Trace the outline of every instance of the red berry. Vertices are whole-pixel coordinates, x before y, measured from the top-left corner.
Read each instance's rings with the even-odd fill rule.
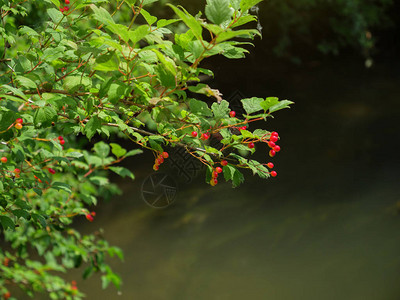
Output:
[[[159,165],[158,164],[154,164],[153,166],[153,170],[158,171],[159,169]]]
[[[230,113],[229,114],[231,118],[232,116],[232,118],[236,116],[236,112],[234,111],[230,111]]]
[[[18,123],[23,124],[23,119],[21,118],[17,118],[15,122]]]
[[[11,293],[9,291],[5,293],[4,292],[3,296],[5,300],[9,299],[11,297]]]
[[[56,172],[54,169],[50,168],[48,170],[51,174],[55,174]]]
[[[212,178],[217,178],[218,177],[218,173],[219,172],[215,171],[213,172],[212,173]]]
[[[276,144],[272,141],[270,141],[269,140],[268,145],[270,148],[274,148]]]
[[[274,166],[275,165],[271,162],[269,162],[268,164],[267,162],[267,167],[272,169]]]
[[[195,131],[194,131],[191,133],[192,137],[197,137],[198,133]]]
[[[71,283],[73,285],[77,285],[77,282],[74,280],[72,280]]]
[[[243,126],[239,129],[244,130],[248,129],[247,128],[246,126]]]
[[[61,136],[58,136],[58,140],[60,140],[60,141],[65,139]]]
[[[277,154],[276,153],[275,151],[271,149],[269,152],[269,156],[272,157],[273,157]]]
[[[61,140],[59,141],[61,145],[64,145],[65,144],[65,140]]]
[[[166,152],[163,152],[162,155],[163,158],[168,158],[169,156],[170,155]]]
[[[59,9],[61,10],[59,11],[64,12],[64,9],[62,8]]]
[[[18,174],[21,173],[21,170],[17,168],[15,168],[14,171],[14,173]]]
[[[278,136],[274,135],[271,135],[270,140],[270,141],[275,142],[279,141],[278,140]]]
[[[5,163],[9,160],[5,157],[1,157],[1,159],[0,159],[2,163]]]
[[[9,264],[10,259],[6,257],[5,259],[4,257],[3,265],[7,267]]]
[[[277,172],[275,171],[271,171],[270,174],[272,177],[276,177],[277,176]]]
[[[276,131],[272,131],[274,132],[271,132],[271,136],[279,136],[279,135]]]
[[[209,139],[209,135],[207,133],[203,133],[201,136],[202,141],[203,140],[205,140]]]
[[[22,129],[23,125],[20,123],[16,123],[15,126],[15,128],[19,130]]]
[[[224,166],[228,165],[228,162],[226,160],[222,160],[221,163],[222,166]]]
[[[66,5],[70,4],[70,0],[65,0],[65,4],[68,4]]]
[[[275,152],[279,152],[281,150],[280,146],[276,145],[273,149]]]
[[[215,169],[217,173],[222,173],[222,171],[223,171],[221,167],[216,167],[216,169]]]
[[[92,215],[90,214],[86,214],[85,216],[88,221],[92,222],[94,219]]]
[[[91,214],[93,217],[96,216],[96,212],[92,211]],[[75,284],[76,286],[76,283]]]
[[[64,11],[68,11],[69,9],[68,5],[67,7],[66,5],[64,8]]]
[[[253,142],[250,142],[248,145],[248,147],[251,149],[255,147],[253,146],[255,146]]]

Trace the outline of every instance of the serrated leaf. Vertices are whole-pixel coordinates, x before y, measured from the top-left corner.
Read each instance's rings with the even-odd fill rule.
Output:
[[[109,155],[110,151],[110,146],[104,142],[102,140],[94,145],[93,149],[97,155],[98,154],[101,158],[105,158]]]
[[[166,4],[171,7],[174,11],[181,19],[192,31],[198,40],[202,40],[202,27],[200,21],[197,20],[184,9],[182,8],[180,9],[171,4]]]
[[[249,114],[263,110],[263,109],[260,104],[264,99],[256,97],[251,97],[253,98],[246,98],[241,100],[242,103],[245,110],[247,114]]]
[[[119,145],[115,143],[110,143],[112,153],[118,158],[124,156],[127,152],[127,150],[126,150]]]
[[[109,167],[110,171],[111,170],[123,178],[127,176],[133,179],[135,178],[133,173],[129,170],[123,167],[118,166],[116,167]]]
[[[93,66],[94,70],[102,71],[104,72],[117,71],[119,67],[119,61],[118,57],[115,54],[115,52],[110,52],[100,56],[96,59],[96,63],[94,67]]]
[[[135,149],[133,150],[132,150],[125,154],[124,156],[127,157],[134,156],[142,153],[144,152],[140,149]]]
[[[221,119],[227,117],[227,116],[230,111],[229,106],[229,102],[225,100],[223,100],[219,103],[213,103],[211,107],[212,110],[214,115],[215,119]]]
[[[101,7],[99,8],[93,4],[90,6],[94,13],[94,17],[103,24],[110,24],[115,23],[110,14],[108,11]]]
[[[264,0],[241,0],[240,5],[240,7],[242,11],[246,11],[250,9],[252,7],[256,5],[262,1]]]
[[[207,3],[205,9],[205,13],[208,19],[209,20],[213,23],[219,25],[226,21],[230,20],[233,12],[229,5],[229,0],[207,0]]]
[[[279,103],[269,108],[270,113],[286,108],[290,108],[289,104],[290,105],[295,103],[294,102],[287,100],[281,100],[283,101],[279,101]]]
[[[212,112],[209,108],[207,104],[207,103],[195,99],[191,99],[189,103],[190,108],[192,112],[196,114],[205,116],[210,117],[212,116]]]
[[[37,84],[36,86],[35,82],[28,78],[23,76],[16,76],[16,80],[20,83],[19,84],[23,86],[23,87],[36,89],[37,88]]]
[[[226,181],[232,180],[233,187],[237,187],[238,186],[244,181],[244,177],[242,173],[235,167],[231,165],[227,164],[229,165],[223,167],[223,171],[224,177]]]
[[[88,122],[85,126],[84,131],[89,140],[92,138],[97,131],[97,130],[101,129],[101,123],[100,119],[96,116],[93,116]]]
[[[260,33],[258,30],[252,29],[241,29],[243,30],[238,30],[234,31],[232,30],[223,32],[220,34],[218,36],[216,40],[217,43],[223,42],[224,41],[229,40],[236,37],[245,38],[253,38],[255,34],[256,35],[260,35]]]
[[[279,101],[280,100],[276,97],[267,97],[264,101],[260,102],[260,106],[265,110],[263,111],[266,111],[272,106],[278,103]]]
[[[2,225],[4,229],[5,230],[9,228],[13,230],[15,227],[15,225],[12,219],[7,216],[0,216],[0,222]]]
[[[157,20],[157,17],[150,15],[151,14],[146,11],[146,10],[142,8],[140,11],[140,12],[148,24],[150,25],[154,24]]]
[[[58,190],[58,191],[62,190],[70,194],[71,194],[72,190],[71,191],[71,186],[69,184],[62,182],[58,182],[56,181],[52,183],[51,187],[54,189]]]
[[[50,17],[55,24],[59,23],[64,16],[60,11],[54,8],[50,8],[46,10],[48,11],[47,12]]]
[[[133,44],[135,44],[144,38],[150,31],[149,26],[147,25],[141,25],[134,30],[129,32],[129,37]]]
[[[49,106],[44,106],[46,107],[41,107],[37,109],[33,118],[34,125],[39,127],[42,126],[50,126],[53,121],[56,121],[57,117],[57,113],[55,109]]]

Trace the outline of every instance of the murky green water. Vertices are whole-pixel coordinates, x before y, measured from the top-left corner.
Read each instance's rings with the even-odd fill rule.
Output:
[[[122,275],[124,282],[120,296],[112,287],[102,292],[98,277],[77,283],[90,299],[222,299],[308,299],[394,300],[400,298],[400,218],[396,205],[400,201],[399,178],[399,120],[400,72],[393,72],[390,64],[377,65],[374,70],[364,70],[361,61],[347,61],[342,59],[319,67],[274,66],[272,70],[267,66],[257,69],[258,80],[248,82],[242,93],[278,96],[295,100],[296,104],[291,110],[282,112],[269,122],[268,128],[280,131],[282,151],[275,160],[278,177],[264,182],[248,175],[249,180],[240,189],[232,189],[225,183],[212,188],[203,183],[202,175],[187,185],[177,176],[179,189],[176,202],[166,209],[156,210],[149,207],[140,198],[140,185],[151,172],[152,159],[135,158],[131,166],[137,176],[136,182],[121,182],[126,195],[100,207],[95,223],[87,225],[86,231],[102,226],[109,241],[125,250],[124,263],[113,262],[114,269]],[[247,62],[243,75],[219,80],[220,88],[231,92],[247,74],[256,68],[257,61]]]

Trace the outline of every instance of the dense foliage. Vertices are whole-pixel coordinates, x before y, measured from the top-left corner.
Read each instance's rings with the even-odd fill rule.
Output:
[[[109,142],[108,138],[115,136],[128,138],[136,145],[154,152],[156,159],[154,168],[156,171],[167,156],[166,147],[181,147],[207,166],[206,182],[213,186],[218,183],[218,174],[222,173],[226,181],[232,181],[233,186],[237,186],[245,180],[239,169],[248,169],[263,178],[277,175],[272,163],[260,162],[251,158],[257,147],[267,149],[272,157],[279,151],[277,133],[250,127],[253,122],[267,119],[274,112],[289,106],[292,102],[271,97],[242,99],[244,114],[235,113],[219,91],[201,82],[199,77],[213,75],[211,70],[200,68],[201,62],[208,57],[221,54],[232,59],[244,57],[249,40],[261,34],[245,25],[258,19],[248,11],[262,0],[208,0],[203,14],[193,16],[181,7],[169,5],[170,13],[177,15],[178,19],[158,19],[145,9],[156,0],[130,0],[118,1],[96,0],[47,0],[43,2],[19,0],[0,0],[1,16],[0,69],[0,222],[5,242],[0,249],[0,294],[6,299],[17,286],[31,296],[38,292],[46,292],[53,299],[78,299],[83,296],[74,282],[66,282],[60,274],[70,269],[84,266],[84,278],[101,271],[104,288],[111,282],[118,288],[121,280],[106,263],[106,256],[122,256],[121,250],[108,245],[100,232],[84,236],[71,226],[75,217],[94,221],[96,213],[89,210],[101,198],[109,198],[119,192],[118,188],[109,182],[107,173],[111,171],[123,177],[135,178],[131,171],[118,165],[123,159],[142,153],[141,149],[126,150],[116,143]],[[218,136],[219,143],[210,146],[210,136]],[[96,143],[86,144],[96,135],[104,140]],[[207,95],[210,101],[203,101],[195,95]]]

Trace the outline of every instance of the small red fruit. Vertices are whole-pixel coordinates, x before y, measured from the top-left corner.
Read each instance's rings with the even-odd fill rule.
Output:
[[[215,169],[217,173],[222,173],[223,169],[220,167],[216,167],[216,169]]]
[[[272,177],[276,177],[277,176],[277,172],[275,171],[271,171],[270,174]]]
[[[255,146],[253,142],[250,142],[248,145],[248,147],[251,149],[255,147],[253,146]]]
[[[92,211],[91,214],[93,217],[96,216],[96,212]],[[75,284],[76,286],[76,281]]]
[[[77,282],[74,280],[72,280],[71,283],[73,285],[77,285]]]
[[[194,130],[191,134],[192,137],[197,137],[198,133],[195,131]]]
[[[61,145],[64,145],[65,144],[65,140],[61,140],[59,141]]]
[[[281,150],[280,146],[276,145],[273,149],[275,152],[279,152]]]
[[[270,141],[275,142],[279,141],[278,140],[278,136],[274,135],[271,135],[270,140]]]
[[[247,128],[246,126],[243,126],[239,129],[244,130],[248,129]]]
[[[1,157],[1,159],[0,159],[2,163],[5,163],[9,160],[5,157]]]
[[[164,160],[163,156],[159,156],[156,161],[157,164],[160,165],[164,162]]]
[[[88,221],[92,222],[94,219],[92,215],[90,214],[86,214],[85,216]]]
[[[210,136],[206,133],[204,133],[201,135],[201,139],[204,140],[210,139],[209,138]]]
[[[159,169],[159,165],[155,164],[153,166],[153,170],[158,171]]]
[[[64,12],[64,9],[62,8],[60,8],[60,12]]]
[[[170,155],[166,152],[163,152],[162,155],[163,158],[168,158],[169,156]]]
[[[275,136],[279,136],[279,135],[276,131],[272,131],[274,132],[271,132],[271,136],[274,135]]]
[[[9,291],[5,293],[4,292],[3,296],[5,300],[9,299],[11,297],[11,293]]]
[[[268,162],[270,163],[267,163],[267,167],[271,169],[274,168],[274,164],[272,162]]]
[[[58,136],[58,140],[60,140],[60,141],[65,139],[61,136]]]
[[[56,172],[54,169],[50,168],[48,168],[48,170],[51,174],[55,174]]]
[[[70,4],[70,0],[65,0],[65,4],[68,4],[66,5]]]
[[[269,156],[272,157],[273,157],[277,154],[276,153],[275,151],[271,149],[269,152]]]
[[[16,123],[15,126],[15,128],[19,130],[22,129],[23,125],[20,123]]]
[[[17,168],[15,168],[14,171],[15,174],[20,174],[21,172],[21,170]]]
[[[4,257],[3,265],[7,267],[9,264],[10,259],[6,257],[5,259]]]
[[[268,145],[270,148],[274,148],[276,144],[272,141],[270,141],[269,140]]]
[[[67,7],[66,5],[64,8],[64,11],[68,11],[69,9],[68,5]]]
[[[224,166],[228,165],[228,162],[226,160],[222,160],[221,163],[222,166]]]
[[[230,113],[229,114],[231,118],[232,116],[232,118],[236,116],[236,112],[234,111],[230,111]]]
[[[23,119],[21,118],[17,118],[15,122],[18,123],[23,124]]]
[[[213,172],[212,173],[212,178],[217,178],[218,177],[218,173],[219,172],[215,171]]]

